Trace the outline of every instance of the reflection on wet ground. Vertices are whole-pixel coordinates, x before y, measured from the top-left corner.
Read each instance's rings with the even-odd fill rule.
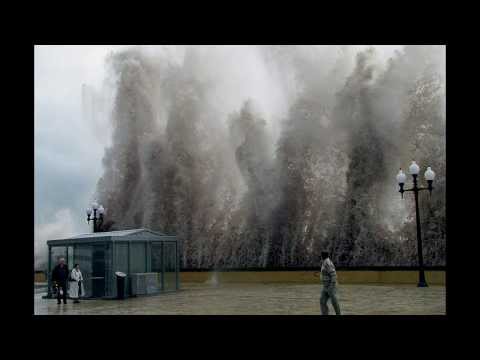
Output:
[[[273,283],[269,284],[223,284],[217,287],[213,285],[203,284],[185,283],[179,292],[121,300],[85,300],[76,305],[71,301],[65,305],[57,305],[55,299],[42,299],[43,293],[39,292],[35,294],[35,314],[64,315],[215,315],[319,315],[320,309],[319,303],[320,285],[314,284]],[[432,314],[444,315],[446,311],[445,286],[431,286],[427,288],[419,288],[414,285],[363,285],[339,285],[338,294],[343,314],[348,315],[427,315]]]

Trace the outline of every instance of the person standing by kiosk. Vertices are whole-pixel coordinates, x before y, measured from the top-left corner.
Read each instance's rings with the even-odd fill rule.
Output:
[[[61,296],[63,299],[63,303],[67,305],[67,281],[69,276],[69,272],[68,267],[65,263],[65,258],[60,258],[58,263],[55,267],[52,272],[52,278],[53,284],[57,290],[57,304],[61,304]]]
[[[82,274],[80,270],[79,264],[75,264],[75,265],[71,272],[70,277],[70,298],[72,298],[74,303],[79,303],[79,298],[84,295],[83,278]]]

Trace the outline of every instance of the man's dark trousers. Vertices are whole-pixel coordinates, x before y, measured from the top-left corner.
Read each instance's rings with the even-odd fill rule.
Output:
[[[66,305],[67,295],[67,283],[69,275],[69,271],[67,266],[62,264],[59,264],[53,269],[52,274],[52,279],[57,285],[57,300],[59,304],[60,302],[60,289],[62,289],[63,293],[63,301]]]
[[[62,299],[63,297],[63,303],[66,304],[67,302],[67,286],[66,282],[64,283],[60,282],[56,284],[58,285],[57,292],[57,303],[60,304],[61,302],[60,288],[63,292]]]

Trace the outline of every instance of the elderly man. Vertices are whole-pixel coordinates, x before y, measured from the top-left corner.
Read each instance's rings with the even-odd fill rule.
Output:
[[[57,267],[56,265],[52,272],[52,277],[53,285],[57,287],[57,304],[61,304],[61,299],[60,290],[64,291],[63,292],[62,296],[63,298],[63,303],[67,305],[67,284],[69,273],[68,267],[65,263],[65,258],[60,258]]]
[[[328,315],[329,311],[327,303],[328,299],[330,299],[335,311],[336,315],[341,315],[340,309],[336,295],[337,285],[337,279],[335,267],[329,256],[328,252],[321,252],[322,261],[321,272],[323,287],[321,293],[320,302],[320,306],[322,315]]]

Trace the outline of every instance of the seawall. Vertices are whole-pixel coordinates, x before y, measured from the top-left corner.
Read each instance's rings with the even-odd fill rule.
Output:
[[[316,271],[218,271],[216,274],[218,282],[231,283],[254,282],[263,283],[282,282],[315,283],[319,283],[319,278],[314,275]],[[416,284],[418,281],[418,271],[410,270],[337,270],[337,276],[339,284],[364,284],[368,283],[377,284]],[[180,276],[180,282],[205,282],[212,278],[213,271],[181,271]],[[443,270],[427,270],[425,273],[427,283],[433,285],[445,285],[446,272]]]

